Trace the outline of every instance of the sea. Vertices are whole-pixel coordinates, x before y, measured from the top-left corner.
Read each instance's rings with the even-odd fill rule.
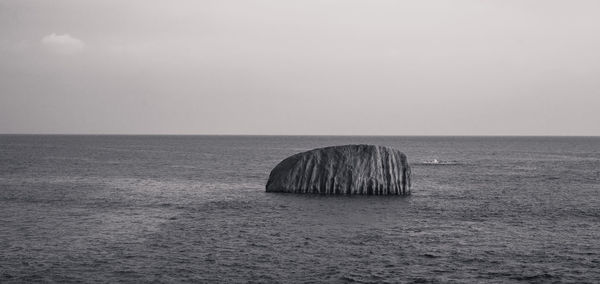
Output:
[[[600,137],[593,137],[307,136],[206,136],[0,135],[0,282],[116,283],[452,283],[600,283]],[[320,147],[345,144],[371,144],[394,147],[405,153],[412,168],[412,194],[408,196],[331,196],[265,192],[265,185],[272,168],[289,155]]]

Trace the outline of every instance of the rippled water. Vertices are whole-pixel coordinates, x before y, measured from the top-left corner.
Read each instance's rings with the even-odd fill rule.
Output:
[[[600,138],[513,137],[342,137],[130,136],[19,136],[1,135],[0,145],[0,282],[46,281],[65,282],[145,282],[149,281],[170,282],[445,282],[600,282]],[[408,197],[350,197],[265,193],[264,188],[270,169],[290,154],[318,147],[350,143],[367,143],[395,147],[406,153],[413,168],[413,194]]]

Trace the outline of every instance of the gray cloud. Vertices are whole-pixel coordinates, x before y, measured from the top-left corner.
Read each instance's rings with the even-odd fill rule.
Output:
[[[82,52],[85,47],[85,43],[83,41],[68,34],[58,35],[54,33],[42,37],[41,44],[49,51],[56,54],[65,55],[69,55],[76,54]]]

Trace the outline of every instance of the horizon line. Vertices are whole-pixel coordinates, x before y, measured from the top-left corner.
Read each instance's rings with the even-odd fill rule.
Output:
[[[600,135],[567,135],[545,134],[234,134],[230,133],[222,134],[216,134],[212,133],[206,134],[192,134],[188,133],[184,134],[168,133],[0,133],[3,136],[14,135],[33,136],[37,135],[42,136],[258,136],[273,137],[277,136],[292,137],[297,137],[301,136],[310,137],[600,137]]]

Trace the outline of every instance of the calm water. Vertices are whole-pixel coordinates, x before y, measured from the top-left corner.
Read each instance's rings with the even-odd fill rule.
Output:
[[[2,136],[0,140],[0,282],[46,281],[65,282],[145,282],[149,281],[170,282],[454,282],[600,282],[600,138],[504,137],[258,137],[212,136]],[[350,143],[367,143],[394,147],[406,152],[413,167],[413,195],[406,197],[336,197],[265,193],[264,186],[271,168],[290,154],[318,147]]]

